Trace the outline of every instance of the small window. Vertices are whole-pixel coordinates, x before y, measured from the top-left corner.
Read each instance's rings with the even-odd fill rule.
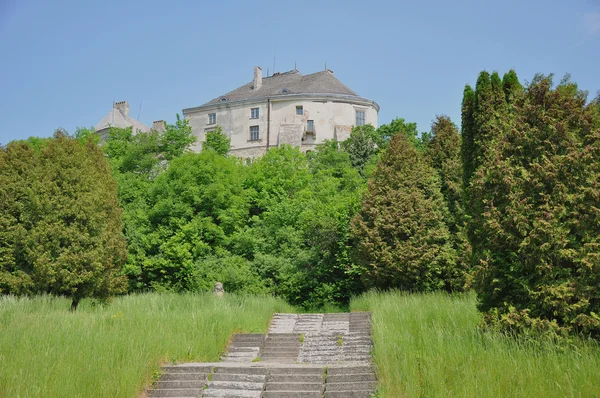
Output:
[[[250,141],[255,141],[259,140],[260,136],[259,135],[259,126],[250,126]]]
[[[358,111],[357,109],[356,114],[356,126],[361,126],[365,124],[365,112],[363,111]]]
[[[212,114],[208,114],[208,124],[215,124],[216,122],[216,113],[210,113]]]
[[[298,115],[302,116],[303,114],[303,106],[296,106],[296,115]]]
[[[309,134],[310,133],[314,132],[314,120],[307,120],[307,126],[306,130]]]
[[[279,92],[283,94],[291,92],[288,90],[290,89],[285,88],[284,88]]]
[[[220,102],[226,102],[228,101],[227,97],[221,97],[220,100]]]
[[[251,108],[251,119],[258,119],[259,117],[259,108]]]

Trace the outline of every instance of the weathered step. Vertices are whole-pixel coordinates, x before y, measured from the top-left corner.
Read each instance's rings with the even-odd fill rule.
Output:
[[[240,390],[212,389],[207,389],[202,392],[202,397],[213,398],[261,398],[262,391],[246,391]]]
[[[370,366],[353,366],[345,367],[329,367],[327,371],[327,376],[340,375],[359,374],[370,373],[374,373],[375,369]]]
[[[259,382],[264,383],[266,380],[266,375],[262,374],[244,374],[222,373],[214,373],[212,376],[212,381],[226,381],[249,382]]]
[[[274,368],[270,370],[270,375],[312,375],[323,375],[324,371],[324,367],[291,367],[287,368]]]
[[[239,390],[258,390],[262,391],[264,383],[257,382],[235,381],[209,381],[208,384],[208,389],[216,389]]]
[[[319,391],[266,391],[262,393],[262,398],[321,398],[323,394]]]
[[[286,382],[304,382],[323,383],[323,374],[322,372],[318,374],[271,374],[269,377],[269,382],[279,382],[277,383]]]
[[[263,367],[216,367],[214,371],[215,374],[220,373],[246,374],[259,375],[267,375],[267,368]]]
[[[163,381],[161,380],[156,383],[156,389],[199,389],[203,387],[206,381]]]
[[[325,398],[371,398],[375,390],[355,390],[351,391],[326,391],[324,395]]]
[[[309,383],[285,382],[280,383],[276,382],[268,382],[265,387],[265,391],[322,391],[323,387],[323,383]]]
[[[230,344],[230,347],[261,347],[263,343],[262,342],[258,343],[259,342],[245,341],[235,341]]]
[[[203,380],[207,380],[208,373],[167,373],[160,376],[160,381],[186,381]]]
[[[371,373],[362,373],[360,374],[351,374],[329,375],[327,377],[327,383],[335,383],[356,382],[371,382],[369,381],[375,382],[376,378],[375,374]]]
[[[176,397],[180,398],[185,397],[199,397],[202,392],[202,389],[154,389],[148,391],[148,397]]]
[[[161,370],[165,373],[170,373],[168,374],[177,373],[209,373],[213,370],[211,366],[204,366],[182,365],[168,365],[162,367]]]
[[[337,383],[333,383],[327,382],[325,386],[326,391],[352,391],[375,390],[377,383],[375,382],[353,382]]]

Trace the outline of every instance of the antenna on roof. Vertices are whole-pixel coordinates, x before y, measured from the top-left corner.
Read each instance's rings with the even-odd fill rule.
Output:
[[[269,68],[267,68],[267,77],[269,77]]]
[[[273,72],[274,74],[276,69],[275,69],[276,53],[276,45],[275,43],[274,49],[273,64]]]
[[[294,69],[296,72],[297,70],[297,64],[295,60]]]
[[[138,112],[137,118],[135,119],[139,120],[139,117],[140,115],[143,102],[143,97],[142,97]]]
[[[325,72],[327,69],[327,63],[325,60]]]

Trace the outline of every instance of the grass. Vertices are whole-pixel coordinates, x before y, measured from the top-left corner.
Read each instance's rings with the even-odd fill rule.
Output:
[[[600,346],[593,342],[582,342],[572,345],[558,346],[547,340],[534,343],[516,340],[499,334],[483,333],[477,329],[482,316],[476,311],[476,299],[474,295],[420,294],[409,295],[397,292],[385,293],[368,293],[353,300],[350,309],[372,311],[374,354],[380,381],[380,396],[397,398],[406,397],[600,397]]]
[[[107,305],[95,305],[90,301],[83,301],[75,313],[69,312],[70,300],[50,297],[24,298],[0,297],[0,397],[136,397],[156,376],[160,364],[166,362],[203,361],[218,361],[233,332],[265,332],[273,312],[294,312],[293,308],[282,301],[271,297],[245,297],[229,295],[219,299],[211,295],[142,294],[119,297]]]

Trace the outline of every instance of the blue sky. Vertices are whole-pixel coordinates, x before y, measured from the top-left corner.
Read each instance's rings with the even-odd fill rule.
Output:
[[[457,1],[311,1],[163,1],[66,1],[0,0],[0,143],[32,136],[50,136],[58,126],[73,132],[77,126],[93,126],[110,110],[113,101],[129,100],[132,116],[149,125],[155,120],[164,119],[171,123],[182,109],[199,105],[252,80],[254,64],[272,72],[275,52],[275,71],[287,71],[295,67],[303,74],[324,70],[325,62],[339,79],[362,96],[375,100],[380,104],[379,123],[389,123],[395,116],[416,122],[420,131],[428,131],[435,114],[447,114],[459,125],[462,90],[466,83],[474,84],[480,70],[504,72],[514,67],[522,81],[531,80],[536,72],[556,74],[556,82],[566,73],[593,97],[600,87],[600,0]]]

